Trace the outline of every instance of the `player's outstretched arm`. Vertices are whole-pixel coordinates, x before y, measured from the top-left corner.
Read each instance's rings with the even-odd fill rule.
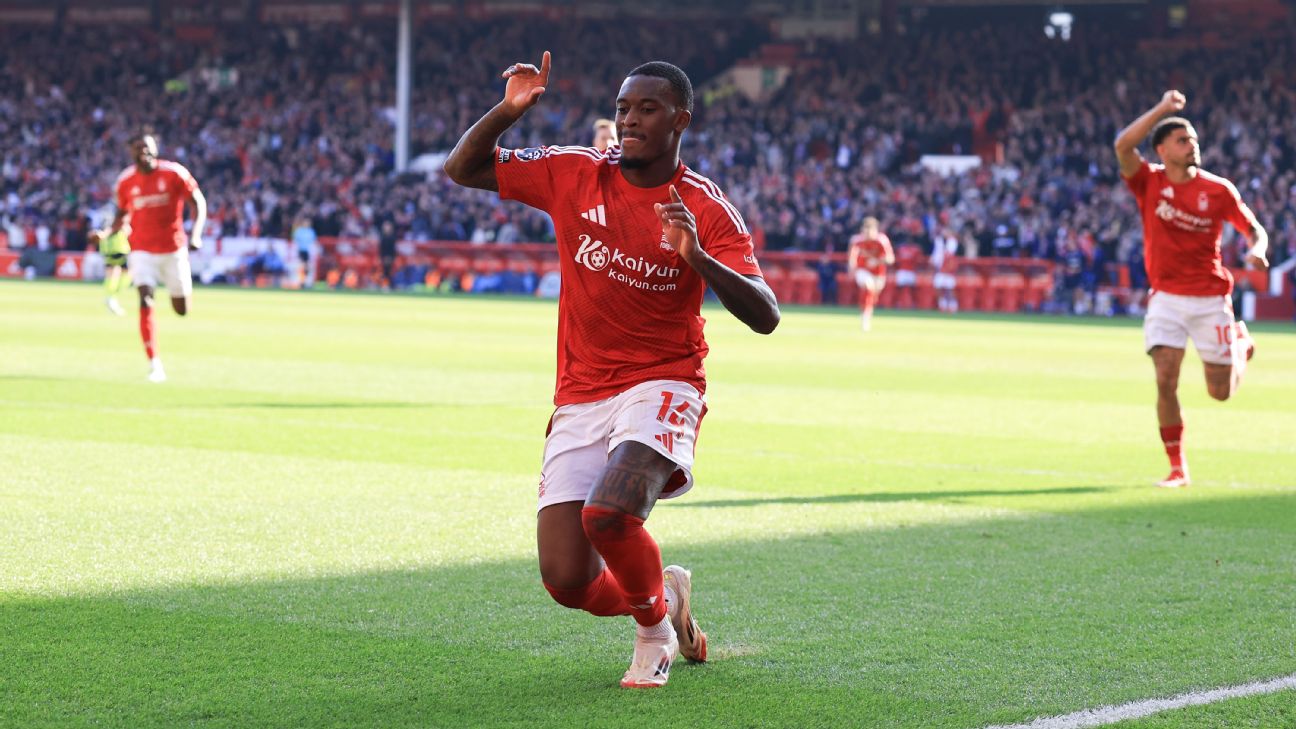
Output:
[[[1177,90],[1170,90],[1165,92],[1160,102],[1139,117],[1121,131],[1115,141],[1114,146],[1122,177],[1131,177],[1138,172],[1143,160],[1137,149],[1138,145],[1149,135],[1156,124],[1162,117],[1182,110],[1186,103],[1186,96]]]
[[[101,240],[109,237],[121,230],[124,226],[126,215],[126,210],[119,208],[116,212],[112,223],[106,228],[90,232],[88,236],[89,242],[97,245]]]
[[[444,170],[451,180],[463,186],[494,191],[499,190],[494,165],[495,150],[501,135],[525,114],[545,92],[550,72],[551,54],[544,51],[540,68],[530,64],[514,64],[501,74],[507,81],[504,98],[464,133],[444,163]]]
[[[1268,271],[1269,263],[1267,259],[1268,235],[1264,227],[1257,221],[1252,223],[1252,228],[1248,235],[1251,245],[1246,255],[1246,262],[1255,268]]]
[[[699,242],[695,218],[685,205],[676,188],[672,185],[670,189],[672,203],[655,205],[655,211],[661,220],[667,242],[675,249],[682,259],[696,271],[716,294],[723,305],[737,318],[759,334],[771,334],[782,319],[777,300],[766,282],[759,276],[739,274],[707,253]]]
[[[205,228],[207,215],[207,206],[205,197],[199,188],[195,187],[189,201],[193,208],[193,219],[189,249],[197,252],[202,246],[203,242],[203,233]]]

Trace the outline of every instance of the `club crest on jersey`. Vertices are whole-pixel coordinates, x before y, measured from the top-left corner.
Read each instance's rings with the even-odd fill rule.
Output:
[[[1161,195],[1166,198],[1173,199],[1174,197],[1174,189],[1171,185],[1166,187],[1161,190]]]
[[[157,181],[157,190],[160,192],[164,190],[164,182],[159,178]]]
[[[1206,192],[1200,192],[1198,198],[1197,205],[1200,212],[1204,212],[1208,210],[1209,204],[1209,199]]]
[[[514,153],[516,158],[520,161],[534,161],[540,159],[543,155],[543,150],[539,148],[527,148],[518,150]]]

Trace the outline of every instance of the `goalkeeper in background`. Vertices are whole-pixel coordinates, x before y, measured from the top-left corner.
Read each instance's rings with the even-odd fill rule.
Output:
[[[92,231],[89,238],[91,243],[98,243],[99,251],[105,262],[104,288],[105,292],[105,304],[109,311],[118,316],[124,315],[124,311],[117,298],[118,291],[124,286],[130,286],[129,273],[125,270],[128,255],[131,250],[126,230],[122,229],[104,236],[100,231]]]

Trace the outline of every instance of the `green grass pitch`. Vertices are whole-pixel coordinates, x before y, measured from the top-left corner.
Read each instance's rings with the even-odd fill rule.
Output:
[[[1224,405],[1208,400],[1196,355],[1187,356],[1181,385],[1194,487],[1172,492],[1150,487],[1167,469],[1156,431],[1152,377],[1137,323],[882,314],[866,336],[850,312],[790,309],[773,337],[753,335],[716,306],[708,308],[710,409],[700,440],[694,492],[659,506],[648,523],[666,558],[695,570],[695,608],[712,641],[710,664],[677,665],[665,690],[630,692],[616,686],[631,653],[630,619],[600,619],[557,607],[540,587],[534,562],[534,502],[543,432],[551,406],[556,308],[552,302],[199,289],[188,319],[163,311],[157,327],[170,382],[150,385],[133,318],[108,315],[94,286],[0,282],[0,727],[83,727],[977,727],[1296,674],[1296,333],[1290,325],[1254,326],[1260,348],[1241,393]],[[1162,714],[1121,727],[1296,727],[1296,691]]]

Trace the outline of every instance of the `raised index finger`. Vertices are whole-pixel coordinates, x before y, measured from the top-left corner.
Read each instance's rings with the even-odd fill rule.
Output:
[[[539,72],[539,84],[547,87],[551,63],[551,55],[549,51],[544,51],[542,55],[542,60]]]

